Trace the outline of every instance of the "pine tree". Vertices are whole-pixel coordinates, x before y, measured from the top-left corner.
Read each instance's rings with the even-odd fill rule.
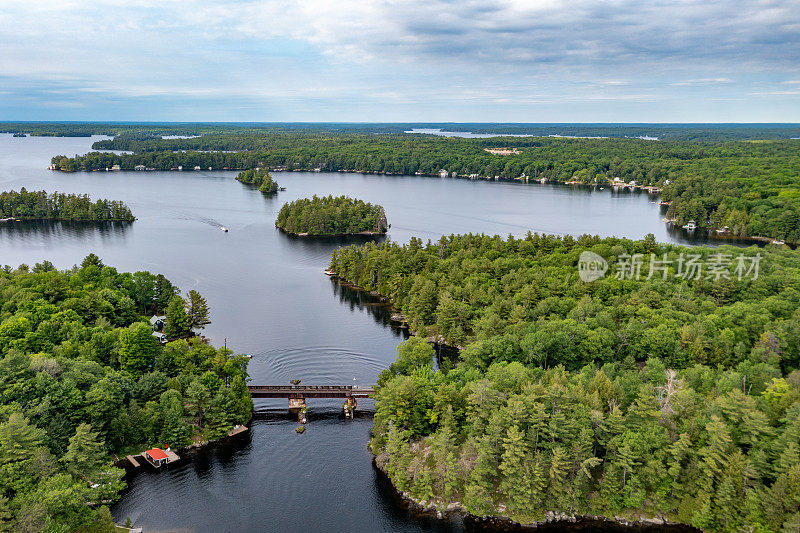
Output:
[[[103,449],[103,443],[98,437],[98,433],[92,432],[90,424],[82,423],[77,427],[75,435],[69,439],[69,443],[67,451],[61,460],[64,462],[68,470],[74,474],[85,477],[103,463],[104,456]]]
[[[509,509],[517,513],[528,514],[531,510],[532,479],[526,467],[526,457],[528,452],[524,437],[524,433],[515,426],[510,426],[507,431],[507,435],[503,440],[503,451],[498,469],[503,475],[500,487],[507,499]]]
[[[0,465],[24,461],[33,456],[35,451],[41,444],[44,435],[43,431],[30,424],[28,419],[24,417],[21,413],[13,412],[6,423],[0,424]]]
[[[188,318],[187,323],[187,329],[202,329],[211,322],[209,318],[209,308],[205,299],[196,291],[190,290],[187,295],[185,302],[185,307],[187,311]]]

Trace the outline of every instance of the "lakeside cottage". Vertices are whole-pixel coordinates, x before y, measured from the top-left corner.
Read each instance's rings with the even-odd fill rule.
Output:
[[[153,333],[152,331],[152,336],[156,338],[161,344],[166,344],[167,342],[167,335],[161,332],[155,331]]]
[[[149,321],[154,331],[161,331],[165,327],[166,321],[166,316],[153,315]]]
[[[441,178],[447,178],[449,175],[448,171],[444,169],[440,170],[439,174]]]
[[[135,171],[145,171],[146,169],[145,165],[140,164],[135,166]]]

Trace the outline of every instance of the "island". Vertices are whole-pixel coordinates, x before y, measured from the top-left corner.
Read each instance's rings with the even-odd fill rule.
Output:
[[[144,271],[123,274],[90,253],[79,266],[59,272],[50,261],[0,271],[2,318],[0,325],[0,481],[0,511],[9,530],[114,531],[107,504],[115,501],[124,487],[123,470],[112,465],[112,458],[139,455],[158,466],[176,456],[174,451],[225,436],[250,420],[253,406],[246,384],[248,357],[212,346],[197,336],[164,344],[158,342],[160,322],[149,318],[153,315],[166,315],[163,329],[170,335],[185,336],[186,332],[203,328],[208,322],[206,301],[193,290],[181,299],[176,288],[167,278]],[[128,462],[135,467],[139,463],[129,457]]]
[[[347,133],[324,131],[257,131],[232,133],[224,128],[192,138],[164,138],[131,133],[95,143],[95,149],[132,151],[128,153],[93,152],[75,157],[56,156],[52,160],[53,168],[65,171],[109,169],[133,170],[138,166],[163,170],[201,168],[228,169],[269,168],[278,171],[308,170],[339,171],[499,181],[562,183],[577,187],[612,188],[618,192],[642,191],[661,198],[668,223],[681,227],[694,220],[694,225],[711,238],[725,239],[734,238],[800,243],[800,160],[797,156],[800,129],[683,127],[674,129],[607,127],[548,130],[563,135],[615,136],[608,138],[551,138],[539,128],[518,129],[521,134],[540,135],[528,137],[451,138],[393,132],[389,124],[381,136],[349,128]]]
[[[279,213],[275,223],[276,227],[287,233],[298,236],[318,236],[375,235],[385,234],[389,227],[383,207],[345,196],[331,196],[319,197],[315,195],[313,197],[300,199],[284,204]]]
[[[425,243],[414,237],[407,245],[393,242],[335,249],[329,267],[339,278],[389,298],[417,335],[399,346],[397,359],[378,379],[371,447],[375,462],[412,506],[435,514],[468,513],[489,524],[606,520],[632,524],[688,524],[705,531],[780,531],[797,522],[799,498],[787,496],[800,485],[800,337],[797,307],[800,254],[781,248],[686,247],[657,243],[651,234],[643,240],[529,234],[523,238],[460,234]],[[441,359],[434,367],[435,349],[430,341],[461,347],[457,360]],[[705,268],[688,273],[682,260],[692,253]],[[580,270],[585,261],[606,262],[608,269]]]
[[[279,189],[279,185],[273,179],[267,169],[262,169],[258,168],[243,171],[238,174],[236,179],[242,183],[258,186],[261,192],[265,194],[276,194]]]
[[[0,193],[0,220],[80,221],[129,222],[136,220],[131,211],[123,202],[103,199],[92,202],[88,195],[57,193],[49,194],[45,191],[27,191],[24,187],[17,191],[8,191]]]

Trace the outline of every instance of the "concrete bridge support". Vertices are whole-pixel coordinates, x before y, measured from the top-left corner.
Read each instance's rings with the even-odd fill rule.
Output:
[[[289,398],[288,400],[290,409],[302,409],[306,407],[306,405],[305,398]]]

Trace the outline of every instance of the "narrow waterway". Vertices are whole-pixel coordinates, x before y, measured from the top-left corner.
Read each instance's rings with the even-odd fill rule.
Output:
[[[0,223],[0,265],[32,264],[47,259],[60,268],[72,267],[91,251],[122,271],[148,270],[165,275],[184,290],[196,289],[209,300],[213,321],[205,333],[213,342],[252,355],[250,370],[254,384],[285,384],[292,379],[302,379],[304,384],[373,384],[378,373],[392,361],[405,332],[392,328],[385,309],[356,292],[342,289],[323,274],[332,250],[353,240],[306,240],[287,237],[273,227],[276,215],[282,203],[310,195],[345,194],[383,205],[392,226],[386,238],[405,243],[413,236],[434,240],[445,234],[470,232],[522,236],[527,232],[612,235],[639,238],[650,232],[660,241],[684,241],[684,233],[668,233],[657,206],[647,195],[549,185],[337,173],[275,173],[276,180],[288,189],[272,199],[234,180],[235,172],[119,172],[61,173],[46,170],[52,155],[86,153],[94,138],[18,138],[0,134],[0,190],[27,189],[80,193],[127,202],[139,220],[131,224],[92,225],[57,223]],[[374,472],[366,445],[371,425],[369,401],[359,403],[359,415],[351,422],[340,418],[340,401],[309,400],[310,420],[305,434],[297,436],[283,400],[258,400],[251,434],[237,444],[215,447],[189,461],[160,472],[145,472],[128,479],[130,487],[112,511],[121,523],[128,517],[146,531],[458,531],[462,526],[411,516],[396,503],[387,484]]]

